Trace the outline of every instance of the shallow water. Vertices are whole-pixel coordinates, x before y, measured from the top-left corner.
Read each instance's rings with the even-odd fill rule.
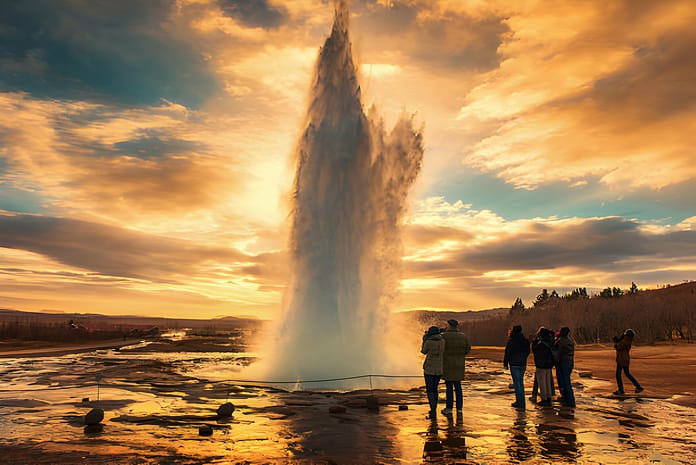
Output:
[[[175,463],[198,464],[253,463],[580,463],[624,464],[635,463],[696,463],[693,429],[696,411],[661,399],[639,398],[617,399],[585,393],[588,388],[604,388],[609,393],[613,386],[605,381],[574,376],[578,408],[539,408],[528,402],[527,411],[513,410],[509,374],[487,360],[469,360],[464,388],[464,415],[427,421],[425,398],[420,379],[362,379],[353,382],[354,391],[285,391],[272,386],[253,386],[227,381],[241,377],[235,353],[135,353],[102,351],[58,357],[3,360],[0,366],[0,453],[13,464],[86,463]],[[97,434],[85,434],[83,417],[94,405],[105,409],[104,432]],[[219,420],[215,410],[227,400],[237,406],[232,418]],[[367,396],[377,396],[381,405],[377,411],[367,410]],[[199,426],[211,425],[213,436],[199,436]],[[330,406],[346,406],[346,413],[329,413]]]

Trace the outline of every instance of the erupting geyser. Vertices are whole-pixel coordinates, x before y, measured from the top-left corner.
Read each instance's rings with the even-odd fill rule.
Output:
[[[296,169],[292,201],[292,225],[290,248],[292,276],[284,299],[284,310],[274,353],[270,360],[275,376],[305,379],[370,373],[388,367],[385,335],[389,313],[388,305],[397,289],[401,247],[399,229],[409,189],[417,177],[423,157],[422,134],[413,127],[411,118],[403,116],[390,133],[385,132],[382,122],[371,108],[369,116],[364,112],[349,40],[349,12],[345,1],[336,4],[335,19],[331,34],[320,51],[304,130],[296,151]]]

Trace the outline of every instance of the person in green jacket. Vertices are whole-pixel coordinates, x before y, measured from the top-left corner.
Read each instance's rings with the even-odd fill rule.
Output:
[[[465,357],[470,351],[470,345],[467,336],[458,330],[458,321],[450,318],[447,329],[441,334],[445,342],[443,362],[443,379],[445,380],[446,392],[446,407],[441,412],[446,415],[451,415],[456,397],[456,408],[458,414],[462,414],[463,406],[463,401],[461,381],[464,379],[465,371]]]

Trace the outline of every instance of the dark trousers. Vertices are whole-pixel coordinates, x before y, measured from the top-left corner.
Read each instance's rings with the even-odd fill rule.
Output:
[[[560,392],[566,405],[575,406],[575,399],[573,389],[571,383],[571,376],[573,368],[573,362],[559,362],[557,366],[557,373]]]
[[[516,404],[521,407],[524,407],[526,403],[524,395],[524,375],[526,368],[525,366],[516,366],[510,365],[510,371],[515,391],[516,400]]]
[[[617,364],[616,375],[617,386],[619,391],[623,392],[624,390],[621,373],[624,372],[626,376],[634,385],[636,389],[640,388],[640,384],[638,382],[631,374],[629,370],[629,366],[622,366]]]
[[[441,376],[442,375],[434,375],[424,374],[426,389],[427,396],[431,414],[435,414],[437,409],[438,397],[438,386]]]
[[[446,390],[446,408],[451,410],[456,399],[456,410],[462,410],[463,406],[463,401],[461,381],[449,381],[445,380]]]

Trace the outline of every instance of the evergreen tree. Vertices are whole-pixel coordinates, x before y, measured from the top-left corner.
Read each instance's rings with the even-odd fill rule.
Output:
[[[548,289],[543,289],[542,291],[537,297],[533,305],[535,307],[543,305],[549,298],[550,296],[547,290]]]
[[[525,310],[525,306],[521,298],[519,297],[518,296],[516,300],[514,303],[511,308],[512,311],[523,311]]]

